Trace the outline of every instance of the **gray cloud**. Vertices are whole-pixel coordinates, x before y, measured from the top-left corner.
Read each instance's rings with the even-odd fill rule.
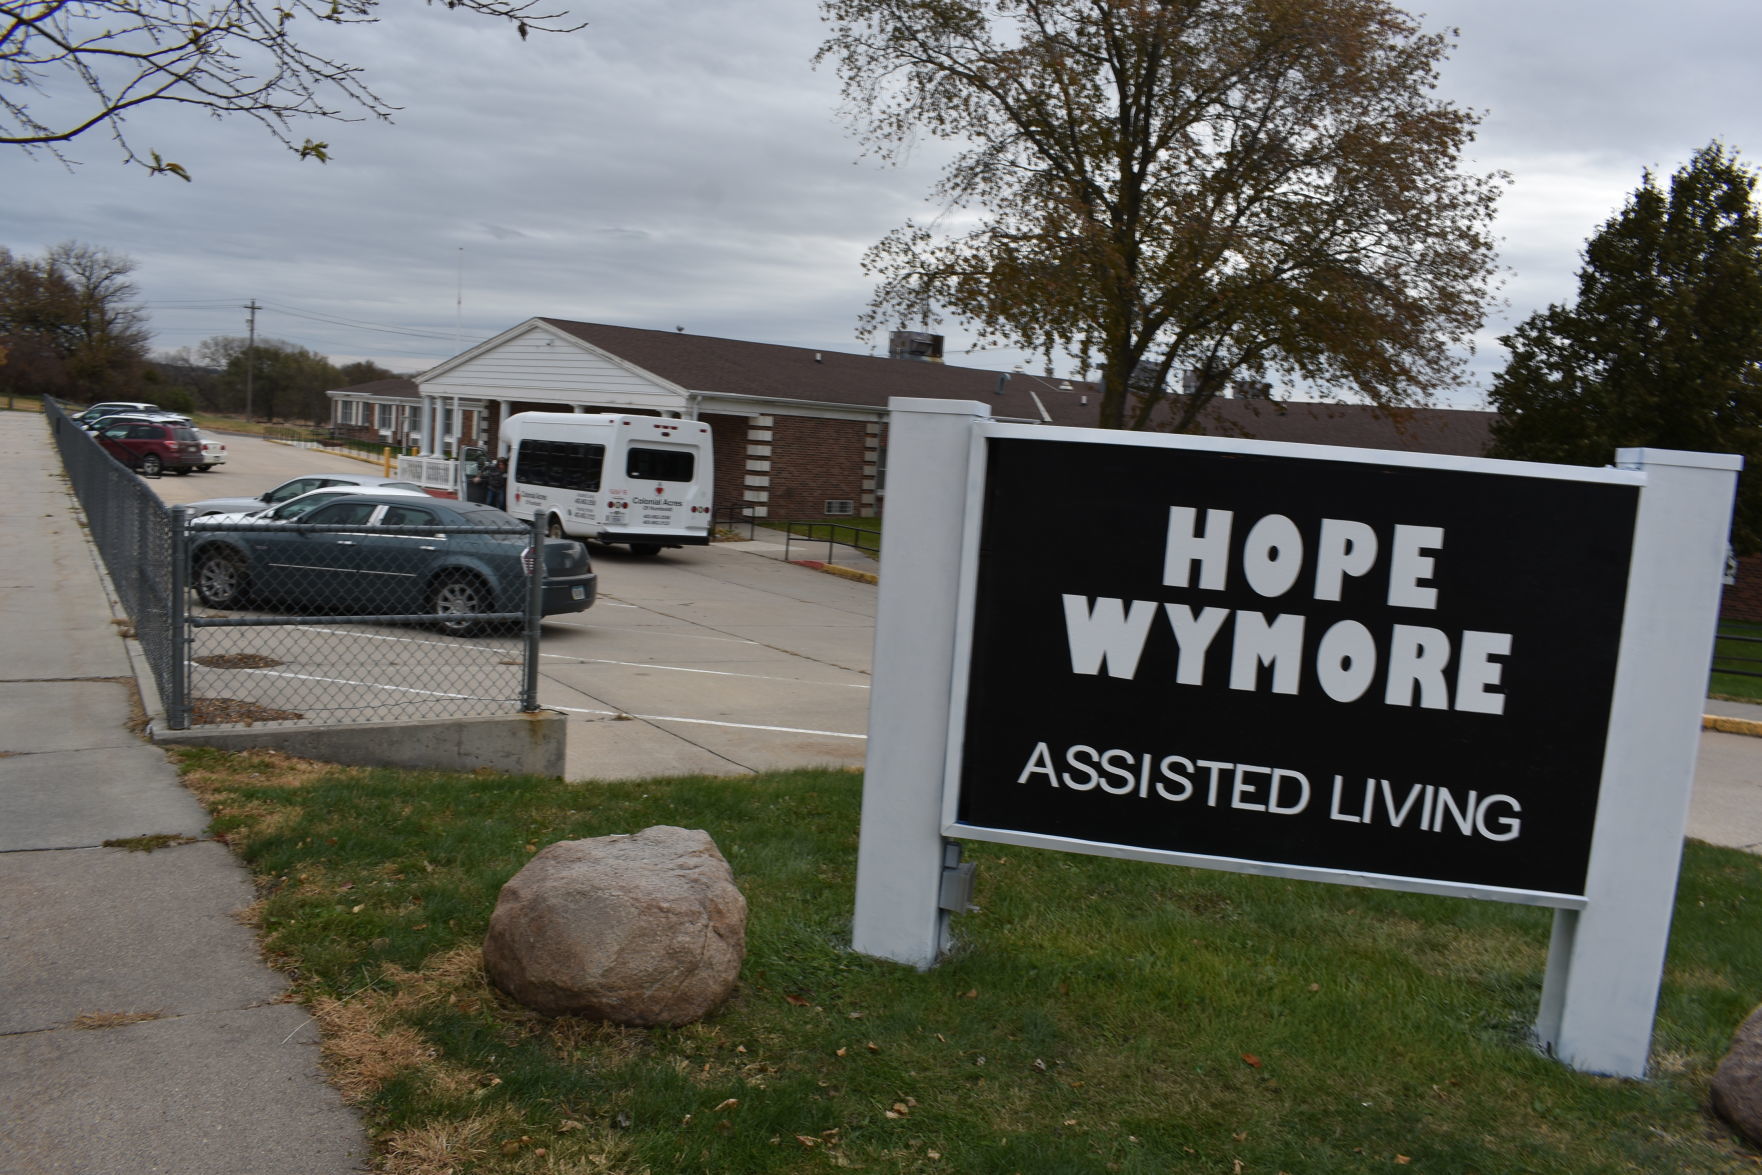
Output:
[[[131,254],[162,348],[244,331],[244,303],[263,302],[258,329],[342,359],[373,358],[397,370],[418,370],[534,314],[836,349],[865,350],[854,328],[871,291],[858,266],[863,250],[909,216],[917,216],[946,147],[928,142],[899,170],[859,160],[859,145],[837,118],[837,79],[809,63],[824,28],[806,0],[655,1],[587,10],[591,26],[571,36],[518,38],[509,30],[438,7],[387,5],[379,25],[311,30],[340,56],[363,66],[380,95],[403,108],[395,123],[316,124],[296,131],[330,143],[331,164],[302,163],[277,150],[256,127],[172,109],[136,115],[129,128],[139,142],[190,168],[196,183],[148,177],[117,166],[101,138],[77,145],[78,169],[5,156],[1,244],[28,253],[71,237]],[[1762,8],[1744,0],[1683,0],[1669,8],[1635,1],[1432,0],[1422,23],[1462,31],[1439,85],[1441,96],[1487,112],[1471,166],[1513,174],[1500,222],[1509,309],[1488,323],[1460,402],[1473,403],[1504,357],[1495,337],[1545,303],[1570,298],[1582,243],[1623,201],[1648,166],[1666,175],[1712,137],[1762,152],[1762,76],[1747,59],[1762,33]],[[431,333],[434,339],[315,321],[311,316]],[[1003,351],[970,362],[1007,367],[1026,357]],[[948,327],[952,356],[971,346],[967,334]]]

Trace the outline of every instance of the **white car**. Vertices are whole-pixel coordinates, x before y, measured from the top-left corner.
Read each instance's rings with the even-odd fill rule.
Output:
[[[225,443],[212,435],[204,433],[197,433],[202,445],[204,463],[198,467],[199,471],[207,471],[219,464],[225,463],[227,459],[227,451]]]
[[[274,506],[315,489],[336,486],[347,486],[359,493],[376,493],[385,488],[422,491],[422,487],[415,483],[375,474],[327,473],[293,478],[256,497],[240,497],[208,499],[187,504],[191,515],[199,517],[208,515],[254,513]]]
[[[212,513],[198,516],[192,520],[204,528],[215,526],[236,526],[242,524],[271,524],[296,522],[311,510],[342,495],[358,494],[364,492],[360,486],[345,485],[318,488],[268,507],[261,507],[257,510],[231,513]],[[403,497],[430,497],[420,489],[404,489],[381,487],[370,491],[375,494]]]

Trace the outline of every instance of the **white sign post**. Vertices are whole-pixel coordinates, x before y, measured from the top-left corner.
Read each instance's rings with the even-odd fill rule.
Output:
[[[1647,449],[1618,451],[1617,467],[1645,473],[1635,541],[1585,907],[1557,910],[1536,1032],[1548,1052],[1578,1070],[1639,1078],[1645,1073],[1676,890],[1711,649],[1714,643],[1731,504],[1741,457]]]
[[[957,842],[979,840],[1253,873],[1552,906],[1557,917],[1536,1035],[1551,1054],[1584,1071],[1643,1076],[1675,888],[1738,458],[1651,450],[1622,451],[1618,470],[994,423],[979,402],[892,401],[888,563],[881,584],[853,940],[859,952],[928,968],[947,950],[948,914],[964,906]]]
[[[889,539],[886,569],[879,586],[868,746],[856,886],[853,946],[859,952],[927,968],[947,949],[947,912],[939,908],[946,843],[942,834],[944,775],[948,752],[956,639],[956,600],[960,594],[966,505],[975,489],[969,475],[975,422],[989,416],[989,408],[977,402],[894,399],[889,420],[888,518],[910,520],[897,542]]]

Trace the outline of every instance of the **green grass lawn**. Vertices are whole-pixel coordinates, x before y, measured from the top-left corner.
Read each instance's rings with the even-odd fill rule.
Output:
[[[1690,844],[1648,1082],[1576,1074],[1537,1053],[1526,1037],[1537,1008],[1551,915],[1539,909],[1278,880],[976,844],[978,912],[958,917],[959,952],[926,974],[854,954],[848,948],[861,776],[836,770],[602,784],[338,768],[270,756],[182,750],[185,777],[214,813],[212,829],[249,863],[262,898],[253,910],[267,952],[323,1027],[333,1074],[365,1112],[384,1170],[408,1174],[536,1172],[817,1172],[840,1167],[878,1171],[1020,1174],[1195,1172],[1260,1175],[1409,1170],[1438,1173],[1754,1172],[1759,1160],[1705,1112],[1707,1081],[1733,1030],[1762,995],[1762,858]],[[624,1029],[529,1014],[484,983],[478,950],[499,887],[539,848],[556,840],[638,830],[658,823],[704,828],[716,839],[750,905],[747,960],[736,996],[708,1021],[680,1029]]]
[[[1720,672],[1720,668],[1748,670],[1752,673],[1762,673],[1762,624],[1721,621],[1714,654],[1714,667],[1710,676],[1709,693],[1740,700],[1762,702],[1762,676],[1748,676],[1736,673]]]

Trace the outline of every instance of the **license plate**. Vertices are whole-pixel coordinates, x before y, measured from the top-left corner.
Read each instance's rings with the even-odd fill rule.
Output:
[[[571,590],[573,599],[579,600],[585,598],[586,592],[584,586],[574,586]]]

